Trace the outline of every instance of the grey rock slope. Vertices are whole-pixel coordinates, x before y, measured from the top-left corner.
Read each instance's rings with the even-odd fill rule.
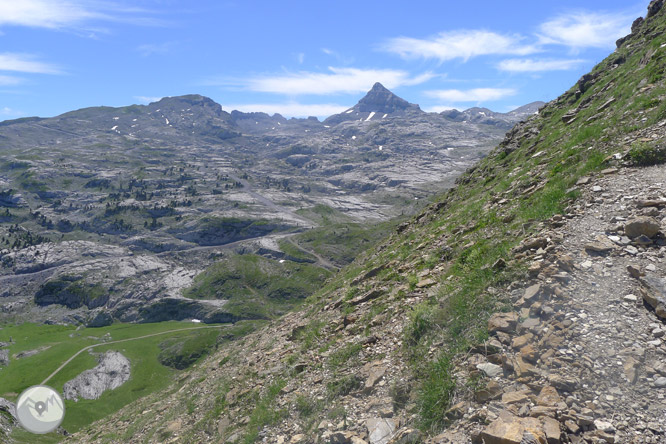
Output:
[[[119,352],[112,351],[108,351],[99,357],[99,364],[92,369],[83,372],[73,379],[65,383],[63,387],[64,399],[78,401],[79,398],[86,399],[98,399],[106,390],[114,390],[129,380],[130,376],[130,361]]]
[[[251,252],[260,249],[258,241],[314,227],[318,219],[307,216],[312,209],[328,207],[354,222],[377,221],[416,211],[425,197],[452,185],[455,177],[496,145],[510,125],[525,114],[494,114],[488,119],[456,119],[435,113],[427,113],[378,84],[352,108],[321,122],[315,118],[287,119],[278,114],[227,112],[211,99],[197,95],[165,98],[145,106],[85,108],[48,119],[30,118],[0,123],[0,295],[4,304],[0,316],[104,325],[115,319],[134,321],[165,318],[181,312],[206,320],[232,319],[224,312],[223,301],[207,302],[184,300],[180,291],[221,255],[236,251]]]

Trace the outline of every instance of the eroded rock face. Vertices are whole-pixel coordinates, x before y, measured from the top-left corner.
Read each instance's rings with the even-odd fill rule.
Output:
[[[109,351],[100,356],[99,364],[95,368],[85,371],[75,378],[65,383],[63,390],[65,399],[70,400],[78,401],[79,398],[88,399],[98,399],[104,391],[116,389],[129,380],[130,376],[130,363],[128,359],[119,352]]]

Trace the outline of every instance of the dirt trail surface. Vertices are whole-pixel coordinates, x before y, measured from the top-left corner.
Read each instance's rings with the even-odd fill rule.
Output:
[[[292,235],[287,236],[289,237],[285,237],[289,243],[290,243],[301,251],[314,257],[317,259],[317,265],[330,270],[337,270],[340,268],[314,251],[307,249],[301,246],[298,242],[293,239]]]
[[[610,169],[596,178],[579,180],[583,196],[565,217],[554,217],[538,236],[525,242],[541,246],[525,254],[531,262],[530,270],[533,280],[513,285],[514,312],[494,315],[488,324],[491,335],[486,353],[470,355],[461,367],[472,368],[483,376],[484,384],[470,398],[462,396],[449,412],[452,418],[458,418],[450,429],[433,439],[433,443],[632,443],[666,443],[666,348],[664,341],[666,327],[657,314],[663,317],[664,287],[658,285],[666,275],[666,243],[663,234],[666,229],[666,166],[641,169]]]

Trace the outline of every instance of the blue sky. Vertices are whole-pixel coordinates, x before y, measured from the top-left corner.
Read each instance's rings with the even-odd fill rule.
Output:
[[[377,80],[407,100],[428,111],[483,106],[502,112],[533,101],[554,99],[615,49],[615,39],[628,34],[632,20],[645,13],[649,1],[605,0],[543,2],[527,1],[351,1],[319,2],[315,1],[133,0],[0,0],[0,120],[36,115],[47,117],[91,105],[122,106],[135,103],[144,104],[162,97],[196,93],[209,96],[228,110],[279,112],[287,117],[314,115],[323,117],[351,107]]]

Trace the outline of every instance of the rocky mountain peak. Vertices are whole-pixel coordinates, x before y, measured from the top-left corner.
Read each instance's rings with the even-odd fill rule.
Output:
[[[364,112],[391,113],[399,111],[404,111],[410,109],[418,110],[420,106],[410,103],[394,94],[380,83],[378,82],[373,85],[371,90],[356,104],[357,111]]]
[[[156,102],[150,103],[149,108],[157,108],[163,110],[173,109],[179,111],[183,108],[199,107],[202,109],[208,110],[218,117],[222,114],[222,106],[210,98],[197,94],[169,97],[165,97]]]

